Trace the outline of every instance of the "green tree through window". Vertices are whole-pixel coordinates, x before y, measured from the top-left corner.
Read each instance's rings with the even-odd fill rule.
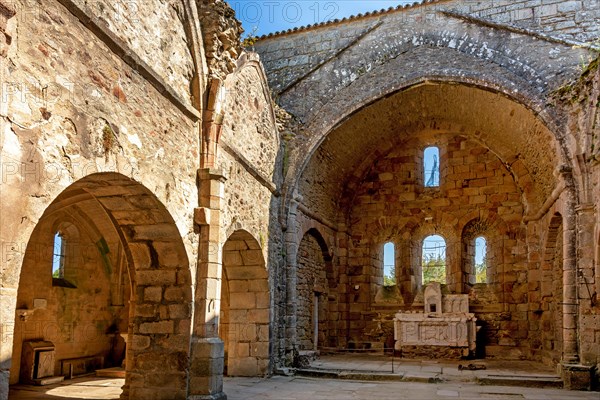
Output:
[[[395,247],[393,243],[389,242],[384,245],[384,286],[392,286],[396,285],[395,266]]]
[[[65,242],[64,238],[60,232],[57,232],[54,236],[53,256],[52,273],[52,277],[60,279],[64,278],[65,251]]]
[[[487,244],[485,238],[481,237],[477,237],[475,240],[475,259],[474,266],[476,278],[476,283],[487,283],[487,265],[486,261],[487,249]]]
[[[442,284],[446,284],[446,244],[444,239],[438,235],[431,235],[424,239],[422,250],[422,276],[423,286],[431,282],[438,282]]]

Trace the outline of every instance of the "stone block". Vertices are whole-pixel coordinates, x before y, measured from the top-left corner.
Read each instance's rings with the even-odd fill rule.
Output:
[[[270,316],[270,309],[266,308],[264,309],[250,309],[248,312],[248,317],[249,321],[253,321],[257,322],[268,323]]]
[[[183,267],[187,267],[180,256],[180,252],[184,251],[181,247],[180,249],[181,244],[176,242],[165,242],[153,241],[152,246],[158,255],[159,265],[164,268],[174,268],[179,266]]]
[[[561,364],[562,372],[562,376],[564,384],[564,388],[570,390],[583,390],[590,391],[593,380],[595,368],[592,366],[565,364]]]
[[[137,285],[142,286],[174,285],[176,282],[176,271],[172,270],[137,270],[136,273],[136,281]]]
[[[240,358],[230,359],[228,365],[228,375],[230,376],[249,377],[258,376],[259,374],[257,359],[253,357],[246,357],[244,358]]]
[[[164,297],[165,301],[172,302],[182,302],[188,300],[186,297],[184,289],[180,287],[170,287],[165,289]]]
[[[157,316],[158,314],[158,310],[157,305],[153,304],[141,304],[136,306],[135,307],[134,314],[136,317],[147,318],[153,318]]]
[[[243,343],[236,343],[234,348],[230,350],[229,356],[232,357],[236,358],[243,357],[248,357],[251,355],[250,352],[250,344],[246,342],[247,343],[241,342]]]
[[[129,243],[130,253],[134,262],[136,270],[148,269],[152,267],[152,262],[149,249],[147,243]]]
[[[230,297],[230,310],[248,309],[252,309],[256,307],[256,298],[255,293],[249,292],[245,293],[232,293]]]
[[[151,341],[150,337],[145,335],[129,335],[128,338],[128,346],[130,346],[131,350],[138,351],[146,350],[150,347]]]
[[[169,312],[169,317],[173,319],[183,319],[190,318],[191,314],[190,306],[186,304],[172,304],[168,306]]]
[[[170,224],[162,223],[164,224],[142,225],[134,226],[133,232],[133,239],[137,241],[155,240],[160,241],[172,241],[179,240],[181,236],[180,236],[179,232],[174,224]]]
[[[163,288],[160,286],[151,286],[153,287],[148,287],[144,288],[144,301],[149,302],[160,303],[162,300],[162,296]]]
[[[168,321],[151,322],[145,323],[141,323],[139,331],[143,334],[170,334],[174,333],[174,322],[170,320]]]

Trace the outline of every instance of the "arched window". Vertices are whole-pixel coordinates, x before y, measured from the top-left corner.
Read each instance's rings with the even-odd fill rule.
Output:
[[[68,288],[77,288],[73,282],[74,275],[73,268],[75,261],[73,255],[73,246],[77,241],[78,235],[77,230],[73,224],[67,223],[62,223],[59,228],[55,232],[53,239],[52,262],[52,286],[56,286]]]
[[[439,187],[440,183],[439,151],[438,147],[427,147],[424,151],[423,163],[424,171],[424,179],[425,187]]]
[[[486,260],[487,252],[487,243],[485,237],[477,237],[475,240],[474,270],[474,273],[476,278],[475,283],[487,283],[487,264]]]
[[[53,253],[52,274],[52,278],[57,279],[64,279],[65,254],[66,244],[63,236],[60,232],[56,232],[54,236]]]
[[[392,286],[396,285],[395,266],[395,247],[393,243],[389,242],[384,245],[383,268],[384,286]]]
[[[432,235],[427,237],[423,240],[422,251],[422,278],[423,286],[431,282],[438,282],[442,284],[446,284],[446,244],[444,238],[438,235]]]

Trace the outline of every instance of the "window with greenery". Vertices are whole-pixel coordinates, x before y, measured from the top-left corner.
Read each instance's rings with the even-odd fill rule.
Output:
[[[487,249],[487,245],[486,241],[484,237],[477,237],[475,240],[474,270],[474,273],[476,278],[475,283],[487,283],[487,265],[486,261]]]
[[[392,286],[396,285],[395,268],[395,247],[393,243],[389,242],[384,245],[384,254],[383,258],[384,260],[383,264],[384,286]]]
[[[52,277],[62,279],[64,278],[65,252],[65,241],[63,236],[60,232],[56,232],[54,236],[53,256],[52,271]]]
[[[422,276],[423,286],[431,282],[438,282],[442,284],[446,284],[446,242],[440,235],[432,235],[427,237],[423,240],[422,251]]]
[[[75,288],[76,286],[65,278],[65,267],[67,264],[67,241],[64,234],[59,231],[55,233],[53,243],[52,272],[52,285],[57,286],[71,288]]]
[[[440,178],[439,155],[439,149],[436,147],[429,147],[424,150],[423,164],[424,170],[424,177],[425,187],[440,187]]]

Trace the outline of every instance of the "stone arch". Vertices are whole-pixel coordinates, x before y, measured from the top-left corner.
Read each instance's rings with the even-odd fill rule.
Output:
[[[339,277],[333,267],[332,259],[326,242],[318,229],[310,228],[303,235],[298,247],[297,274],[297,295],[298,303],[297,320],[298,342],[299,349],[308,351],[326,347],[337,347],[339,343],[337,333],[340,328],[338,289],[338,283]]]
[[[221,291],[221,302],[219,334],[224,343],[225,353],[225,374],[232,376],[262,376],[267,374],[269,370],[270,350],[270,296],[268,275],[261,247],[255,238],[248,232],[240,229],[232,233],[223,246],[223,267]]]
[[[415,282],[412,288],[413,295],[422,290],[424,285],[422,279],[422,261],[423,243],[426,238],[433,235],[441,236],[445,242],[445,248],[446,254],[445,258],[446,266],[446,285],[450,291],[454,291],[457,284],[457,268],[458,262],[457,253],[458,233],[451,227],[455,224],[442,225],[442,221],[446,220],[443,213],[435,216],[431,222],[427,223],[421,223],[415,226],[411,232],[410,243],[410,261],[413,277]]]
[[[472,287],[476,285],[475,278],[473,271],[474,265],[475,247],[474,240],[478,237],[483,237],[486,241],[486,284],[496,283],[496,278],[500,272],[500,267],[496,261],[502,259],[501,255],[503,247],[503,242],[508,232],[508,228],[503,220],[495,213],[471,213],[468,217],[472,218],[466,223],[459,223],[462,225],[461,234],[462,283],[462,293],[469,293]]]
[[[93,253],[98,261],[97,268],[83,268],[77,279],[81,282],[99,279],[110,286],[122,257],[122,274],[129,278],[129,286],[124,281],[124,291],[130,298],[128,311],[121,311],[119,318],[128,318],[128,322],[114,328],[111,320],[105,326],[98,322],[98,335],[126,333],[127,341],[125,360],[125,381],[122,398],[185,399],[187,394],[188,362],[193,305],[190,264],[179,232],[171,215],[153,193],[141,184],[121,174],[112,172],[92,174],[75,182],[61,192],[42,214],[31,236],[25,253],[18,294],[24,290],[30,266],[27,259],[39,257],[40,249],[36,242],[39,238],[46,244],[48,236],[68,212],[71,216],[71,222],[79,226],[80,236],[87,238],[82,249],[91,257]],[[105,288],[101,288],[83,297],[82,304],[95,309],[94,302],[109,302],[102,307],[109,308],[113,301],[112,294],[107,298],[100,295]],[[34,310],[33,297],[24,295],[17,306]],[[85,349],[74,350],[71,355],[90,356]],[[15,349],[19,348],[21,338],[15,336]],[[98,241],[110,237],[110,241]],[[58,364],[54,372],[60,372]],[[143,381],[136,378],[144,375]]]
[[[501,129],[494,124],[487,126],[485,122],[474,123],[468,118],[457,118],[457,113],[445,105],[434,106],[436,110],[424,119],[419,112],[408,110],[391,126],[384,125],[370,141],[384,144],[388,140],[390,146],[406,135],[414,135],[424,131],[449,132],[460,133],[480,143],[487,149],[494,153],[509,170],[523,195],[527,213],[534,215],[541,206],[540,200],[548,197],[554,188],[550,183],[539,184],[539,182],[554,182],[553,171],[557,165],[571,165],[562,137],[558,137],[556,132],[562,132],[550,117],[546,116],[539,99],[525,96],[521,93],[514,93],[510,88],[514,85],[509,82],[500,83],[451,74],[450,75],[416,76],[412,79],[395,82],[382,81],[377,83],[380,87],[367,98],[359,91],[364,85],[351,85],[341,100],[344,104],[340,113],[340,104],[335,105],[336,111],[319,113],[314,120],[310,120],[306,129],[307,140],[298,159],[291,162],[288,177],[289,187],[295,188],[309,201],[308,195],[299,185],[311,165],[316,162],[314,158],[318,149],[329,144],[339,148],[332,140],[333,135],[342,135],[349,129],[365,130],[365,126],[373,126],[375,115],[386,111],[375,111],[388,104],[405,101],[416,107],[433,92],[439,92],[436,96],[440,98],[448,97],[446,91],[464,92],[466,100],[482,95],[489,104],[494,104],[498,113],[497,118],[515,121],[509,114],[515,112],[531,121],[529,127],[552,143],[552,151],[547,161],[548,167],[541,171],[545,178],[532,180],[532,168],[536,168],[539,157],[525,156],[514,146],[503,140],[509,136],[485,132]],[[337,160],[333,160],[331,171],[347,171],[343,177],[329,178],[333,182],[352,182],[353,177],[365,168],[355,167],[368,165],[373,159],[385,154],[385,149],[368,150],[368,144],[362,144],[361,158],[345,157],[344,163],[352,163],[352,168],[339,165]],[[354,151],[348,145],[344,154]],[[523,145],[519,148],[529,147],[535,153],[535,147]],[[524,126],[510,130],[515,131],[524,130]],[[336,117],[324,119],[324,115],[333,115]],[[510,110],[506,114],[497,110]],[[330,106],[328,102],[323,111]],[[490,119],[481,117],[481,121]],[[386,140],[375,140],[380,137]]]

